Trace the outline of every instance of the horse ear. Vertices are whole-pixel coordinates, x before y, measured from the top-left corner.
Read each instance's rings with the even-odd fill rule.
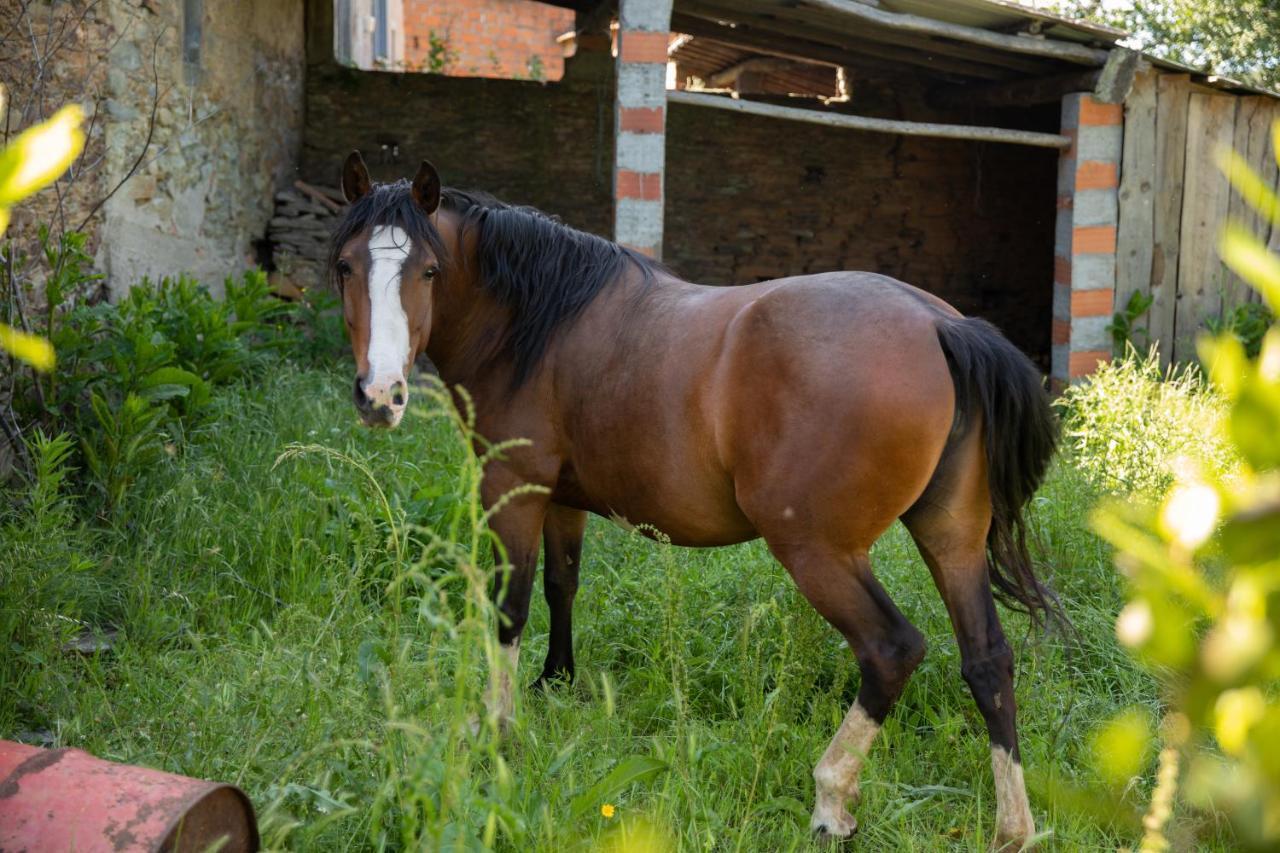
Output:
[[[413,200],[426,214],[430,215],[434,213],[438,207],[440,201],[441,183],[438,172],[430,162],[423,160],[413,180],[411,189]]]
[[[371,188],[371,182],[366,165],[358,151],[352,151],[345,161],[342,172],[341,185],[344,196],[348,203],[354,203],[369,192]]]

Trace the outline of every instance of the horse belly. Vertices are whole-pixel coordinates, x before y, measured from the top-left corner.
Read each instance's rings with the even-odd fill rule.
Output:
[[[686,468],[680,474],[679,467],[667,463],[645,471],[614,468],[580,471],[580,466],[566,465],[552,493],[552,500],[559,504],[589,511],[626,529],[637,529],[651,538],[659,534],[677,545],[692,547],[711,547],[733,544],[755,538],[759,535],[735,502],[732,481],[727,478],[700,476]]]

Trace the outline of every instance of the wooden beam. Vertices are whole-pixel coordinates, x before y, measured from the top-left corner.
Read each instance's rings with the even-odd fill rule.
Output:
[[[1214,163],[1214,152],[1233,143],[1238,98],[1229,94],[1220,93],[1212,95],[1192,94],[1189,101],[1183,201],[1180,230],[1180,249],[1173,357],[1176,361],[1192,361],[1196,355],[1196,338],[1206,320],[1220,316],[1223,307],[1222,290],[1229,280],[1229,273],[1216,251],[1218,237],[1229,212],[1231,186]]]
[[[1136,75],[1141,66],[1141,54],[1125,49],[1114,49],[1106,65],[1102,69],[1083,70],[1013,81],[952,87],[936,92],[933,96],[941,103],[962,102],[978,106],[997,107],[1014,107],[1056,102],[1066,94],[1092,91],[1095,99],[1102,103],[1113,104],[1124,103],[1133,87]]]
[[[1118,195],[1119,215],[1116,263],[1116,283],[1114,311],[1123,311],[1135,291],[1150,296],[1156,244],[1154,222],[1157,179],[1157,72],[1148,71],[1137,78],[1125,111],[1121,182]]]
[[[1192,85],[1189,76],[1159,73],[1156,78],[1157,93],[1155,191],[1153,206],[1153,226],[1154,242],[1150,293],[1154,301],[1148,313],[1148,327],[1152,341],[1158,341],[1162,369],[1170,365],[1175,349],[1175,322],[1179,273],[1180,241],[1188,134],[1189,101]]]
[[[765,73],[775,72],[793,67],[796,63],[789,60],[776,57],[752,57],[738,62],[711,75],[707,81],[707,86],[711,88],[727,88],[733,85],[742,75],[750,72]]]
[[[1000,50],[1052,58],[1086,65],[1099,66],[1106,62],[1109,52],[1072,42],[1004,34],[908,14],[890,13],[870,6],[857,0],[801,0],[807,5],[840,13],[845,16],[865,23],[896,30],[966,42]]]
[[[1138,72],[1143,63],[1141,53],[1123,48],[1116,48],[1111,51],[1107,61],[1100,73],[1100,77],[1094,88],[1094,99],[1108,104],[1123,104],[1132,90]]]
[[[998,128],[916,122],[866,117],[779,106],[765,103],[683,91],[667,91],[668,103],[708,107],[772,118],[777,118],[851,129],[904,135],[1015,144],[1066,150],[1072,144],[1071,139],[1062,135]]]
[[[1018,107],[1057,102],[1065,95],[1076,92],[1091,91],[1097,86],[1102,74],[1102,70],[1085,70],[999,83],[953,86],[937,91],[933,96],[939,103],[946,104],[964,103],[984,107]]]

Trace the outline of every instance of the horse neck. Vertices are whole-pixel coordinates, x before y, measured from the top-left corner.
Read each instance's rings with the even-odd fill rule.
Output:
[[[470,254],[461,246],[454,251],[454,263],[434,301],[431,331],[426,351],[446,382],[467,385],[470,389],[495,369],[495,348],[502,339],[509,322],[509,311],[485,291],[478,277],[478,262],[472,246]]]
[[[432,328],[426,352],[447,383],[464,385],[479,399],[490,388],[499,399],[506,399],[513,367],[510,359],[497,349],[505,339],[511,320],[511,310],[493,297],[481,283],[475,236],[457,228],[456,218],[443,224],[442,233],[457,236],[447,241],[453,262],[443,287],[434,302]],[[625,347],[629,336],[647,331],[649,323],[630,323],[644,313],[644,304],[665,290],[698,287],[656,270],[649,279],[638,268],[630,267],[612,284],[604,289],[577,319],[558,331],[559,335],[572,337],[580,331],[596,336],[587,329],[610,328],[609,340],[597,340],[593,348],[600,350]],[[548,369],[554,361],[554,347],[537,368],[537,373]]]

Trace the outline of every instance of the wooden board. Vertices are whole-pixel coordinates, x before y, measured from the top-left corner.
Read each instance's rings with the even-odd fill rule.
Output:
[[[1255,169],[1276,192],[1280,193],[1280,168],[1272,139],[1272,126],[1280,117],[1280,106],[1273,99],[1262,98],[1251,122],[1249,159]],[[1276,226],[1274,217],[1269,220],[1264,216],[1258,215],[1258,233],[1274,253],[1280,254],[1280,226]],[[1244,295],[1244,301],[1261,302],[1261,293],[1249,287]]]
[[[1272,99],[1263,97],[1239,98],[1235,125],[1234,148],[1274,191],[1280,170],[1272,153],[1271,136],[1271,123],[1275,116]],[[1258,212],[1237,193],[1232,190],[1228,219],[1243,224],[1265,244],[1272,236],[1271,218]],[[1224,308],[1229,309],[1238,304],[1258,297],[1258,293],[1233,274],[1229,274],[1227,290],[1224,294]]]
[[[1153,206],[1153,228],[1154,238],[1150,293],[1154,300],[1148,315],[1148,326],[1153,341],[1158,341],[1161,365],[1168,366],[1173,355],[1184,171],[1187,139],[1187,118],[1191,81],[1188,75],[1159,74],[1157,81],[1155,196]]]
[[[1119,215],[1115,301],[1114,310],[1122,312],[1135,292],[1151,293],[1154,235],[1154,209],[1156,178],[1157,72],[1151,71],[1137,76],[1125,106],[1124,143],[1119,194]]]
[[[1062,135],[990,127],[920,122],[887,119],[783,106],[765,102],[683,90],[668,90],[667,103],[677,103],[755,115],[851,129],[913,136],[958,139],[1064,149],[1071,146],[1071,138]]]
[[[1185,177],[1180,244],[1174,359],[1188,362],[1196,357],[1195,338],[1205,321],[1220,314],[1223,306],[1223,292],[1228,283],[1227,270],[1218,256],[1217,247],[1220,232],[1227,219],[1232,194],[1226,177],[1218,168],[1215,155],[1219,149],[1234,144],[1237,98],[1230,95],[1191,94],[1188,111]]]

